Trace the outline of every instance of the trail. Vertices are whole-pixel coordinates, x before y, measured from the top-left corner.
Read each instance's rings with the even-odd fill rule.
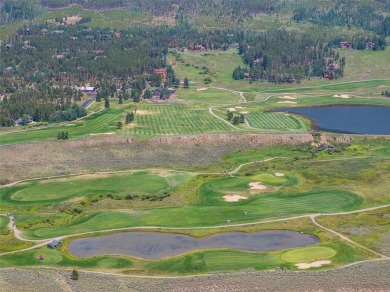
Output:
[[[312,215],[314,216],[310,216],[311,221],[318,227],[336,235],[341,238],[341,239],[350,243],[374,254],[378,256],[383,259],[390,259],[388,256],[384,255],[366,247],[350,239],[342,234],[335,231],[331,229],[325,227],[317,222],[315,219],[316,216]],[[343,214],[338,214],[341,215]]]
[[[235,129],[240,130],[241,130],[241,129],[235,126],[229,122],[221,118],[215,114],[213,113],[212,108],[214,107],[209,107],[209,113],[214,117],[222,121]]]
[[[11,224],[14,234],[18,234],[18,239],[22,241],[33,242],[39,242],[39,244],[29,248],[5,253],[0,253],[0,256],[11,253],[15,253],[40,247],[45,245],[53,239],[62,240],[71,237],[83,236],[86,235],[103,233],[120,231],[143,230],[173,230],[190,230],[213,229],[221,229],[225,228],[249,226],[270,223],[289,221],[296,219],[309,218],[316,226],[334,234],[338,236],[342,239],[361,248],[373,253],[383,259],[390,259],[388,256],[381,254],[366,247],[333,230],[321,225],[314,219],[319,216],[336,216],[360,213],[386,208],[390,207],[390,204],[350,211],[333,213],[329,213],[307,214],[285,218],[275,219],[244,223],[234,224],[229,224],[213,226],[187,227],[172,227],[150,226],[142,226],[118,228],[96,231],[92,231],[65,235],[47,239],[35,240],[26,239],[20,236],[20,232],[13,224]],[[7,216],[4,214],[0,214],[0,216]]]

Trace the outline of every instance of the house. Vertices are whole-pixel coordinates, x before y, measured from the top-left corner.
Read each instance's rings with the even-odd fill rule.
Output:
[[[62,246],[62,242],[57,240],[52,240],[51,242],[47,244],[47,247],[52,249],[57,248]]]
[[[366,50],[371,50],[375,47],[375,43],[373,42],[367,42],[366,45]]]
[[[189,45],[187,49],[191,51],[204,51],[208,49],[202,45]]]
[[[339,48],[344,49],[348,49],[352,48],[352,44],[348,41],[340,41],[339,44]]]
[[[168,98],[176,93],[175,89],[171,88],[167,88],[167,89],[160,87],[158,87],[152,91],[152,97],[154,100],[159,99],[164,99]]]
[[[22,125],[23,124],[23,120],[21,117],[19,118],[14,121],[16,126]],[[27,124],[29,124],[33,122],[33,117],[29,115],[26,117],[28,117],[28,121]]]
[[[96,88],[94,87],[80,87],[79,89],[83,94],[90,95],[95,95],[96,93]]]
[[[323,78],[327,78],[332,79],[336,77],[336,71],[334,70],[326,69],[325,71],[324,69]]]
[[[154,74],[160,75],[163,79],[166,79],[167,77],[167,70],[164,68],[160,68],[158,69],[154,69]]]

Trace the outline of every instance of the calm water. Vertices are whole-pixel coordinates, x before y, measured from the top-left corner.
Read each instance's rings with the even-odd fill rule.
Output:
[[[319,242],[318,237],[308,234],[284,230],[272,230],[249,233],[237,232],[223,233],[212,236],[200,238],[196,238],[186,235],[168,233],[150,232],[129,232],[89,238],[77,239],[69,243],[68,248],[71,253],[79,257],[89,257],[98,255],[119,254],[132,256],[145,259],[154,260],[170,257],[182,254],[189,251],[207,249],[228,248],[240,250],[264,252],[304,246],[313,245]]]
[[[314,129],[343,133],[366,134],[390,135],[390,107],[372,106],[346,106],[326,106],[316,107],[294,108],[285,108],[276,110],[279,112],[287,112],[302,115],[311,119],[314,124]]]

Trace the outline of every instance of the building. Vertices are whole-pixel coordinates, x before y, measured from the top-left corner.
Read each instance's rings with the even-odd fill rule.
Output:
[[[57,240],[52,240],[51,242],[47,244],[47,247],[53,249],[57,248],[62,246],[62,242]]]
[[[96,95],[96,88],[94,87],[81,87],[77,89],[80,90],[83,94],[90,95]]]
[[[340,41],[339,43],[339,47],[342,49],[348,49],[352,48],[352,44],[348,41]]]
[[[167,77],[167,70],[164,68],[160,68],[158,69],[154,69],[154,74],[160,75],[163,79],[166,79]]]

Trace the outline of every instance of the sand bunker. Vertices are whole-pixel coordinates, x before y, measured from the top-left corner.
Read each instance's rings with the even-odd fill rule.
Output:
[[[240,200],[245,199],[245,200],[249,198],[243,196],[237,195],[227,195],[223,196],[223,197],[226,202],[236,202]]]
[[[348,95],[344,94],[340,95],[333,95],[333,97],[346,98],[344,99],[352,98]]]
[[[253,182],[248,184],[250,185],[248,186],[252,187],[249,189],[254,190],[262,190],[267,189],[267,186],[263,185],[261,182]]]
[[[297,98],[289,96],[288,96],[284,96],[279,98],[286,99],[290,99],[294,100]]]
[[[209,88],[198,88],[197,91],[204,91],[208,89]]]
[[[275,176],[279,177],[283,177],[284,175],[284,173],[275,173]]]
[[[243,109],[243,107],[241,106],[237,106],[234,108],[239,109]]]
[[[331,264],[331,261],[329,260],[320,260],[322,261],[317,261],[310,263],[299,263],[294,265],[297,266],[298,269],[306,269],[314,267],[321,267],[322,265],[326,265]]]
[[[227,111],[231,112],[235,112],[237,110],[234,108],[227,108]]]
[[[292,101],[280,101],[276,103],[280,104],[284,103],[287,104],[296,104],[296,102]]]
[[[108,132],[106,133],[102,133],[88,134],[92,136],[103,135],[113,135],[116,133],[114,132]]]
[[[243,114],[248,114],[250,112],[246,111],[243,111],[239,113]]]

